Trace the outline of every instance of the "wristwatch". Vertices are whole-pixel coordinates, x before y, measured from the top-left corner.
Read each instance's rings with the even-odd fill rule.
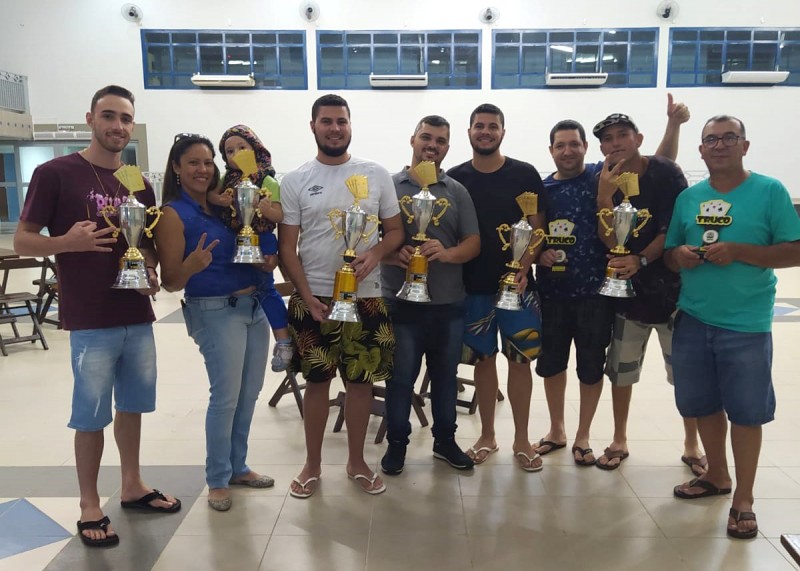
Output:
[[[640,266],[643,268],[647,266],[648,262],[646,257],[644,256],[639,256]]]

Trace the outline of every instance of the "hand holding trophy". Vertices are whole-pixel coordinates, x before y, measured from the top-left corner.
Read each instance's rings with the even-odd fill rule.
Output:
[[[520,262],[526,251],[532,255],[545,238],[545,232],[540,229],[534,230],[527,220],[528,217],[538,213],[538,195],[532,192],[526,192],[517,196],[516,200],[521,209],[523,214],[521,219],[513,225],[503,224],[497,228],[498,234],[503,245],[502,251],[512,248],[512,260],[505,265],[512,269],[501,280],[495,308],[517,311],[522,310],[522,301],[521,296],[517,291],[516,273],[523,267]],[[530,242],[535,234],[538,238],[534,243]],[[509,232],[509,238],[505,239],[504,232]]]
[[[153,285],[149,283],[144,257],[138,247],[143,233],[152,239],[152,231],[163,213],[155,206],[148,208],[137,200],[134,193],[145,189],[144,179],[138,166],[130,165],[123,165],[113,174],[129,192],[127,200],[116,207],[109,205],[102,209],[101,213],[107,224],[115,229],[111,236],[116,237],[122,232],[129,247],[120,260],[120,269],[115,282],[112,287],[118,289],[148,289]],[[118,214],[118,226],[114,225],[109,218],[110,214]],[[150,226],[145,225],[148,213],[156,217]]]
[[[418,231],[411,239],[416,242],[423,243],[429,240],[425,233],[427,228],[431,221],[438,226],[440,219],[450,205],[446,198],[437,199],[429,190],[429,186],[435,183],[438,179],[436,165],[430,161],[425,161],[418,164],[413,170],[414,177],[418,180],[421,186],[421,191],[412,197],[404,196],[399,200],[400,206],[407,218],[405,222],[409,224],[416,220]],[[405,281],[396,297],[411,302],[431,302],[427,286],[428,260],[420,251],[419,243],[409,261]],[[442,207],[438,214],[433,214],[436,206]],[[408,204],[412,204],[412,213],[407,208]]]
[[[263,263],[264,259],[259,246],[259,238],[252,228],[251,224],[258,210],[258,201],[269,191],[263,191],[251,181],[250,176],[258,171],[254,150],[241,150],[231,157],[231,160],[242,173],[241,181],[236,185],[236,200],[241,217],[242,227],[236,238],[236,249],[232,262],[237,263]]]
[[[628,198],[639,195],[639,185],[638,174],[631,172],[623,172],[617,178],[616,183],[624,195],[623,201],[611,211],[608,207],[601,209],[598,213],[600,221],[606,230],[606,236],[614,234],[617,244],[611,251],[612,256],[619,257],[629,255],[631,251],[624,246],[631,235],[638,238],[638,233],[651,217],[650,212],[646,209],[637,210],[630,202]],[[621,279],[609,265],[606,270],[606,278],[598,293],[605,296],[622,298],[635,297],[635,293],[630,279]],[[613,214],[613,226],[608,224],[604,218]]]
[[[357,255],[355,249],[361,239],[368,239],[377,229],[380,223],[377,215],[369,215],[360,207],[359,201],[368,198],[368,184],[367,177],[363,175],[353,175],[344,181],[354,198],[354,203],[344,211],[337,209],[332,210],[328,216],[335,233],[334,240],[344,236],[345,250],[343,257],[345,262],[342,268],[336,272],[332,300],[332,308],[328,319],[336,321],[351,322],[360,322],[356,304],[358,287],[355,272],[351,265]],[[365,232],[367,222],[374,222],[374,226],[370,231]],[[334,219],[340,219],[338,226]]]

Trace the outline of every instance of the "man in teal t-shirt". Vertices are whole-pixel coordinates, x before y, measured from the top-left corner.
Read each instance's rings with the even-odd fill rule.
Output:
[[[749,147],[743,123],[735,117],[721,115],[711,118],[703,128],[700,151],[711,176],[686,190],[677,199],[665,246],[665,260],[670,268],[681,273],[681,288],[673,338],[673,367],[677,407],[684,417],[698,417],[698,426],[708,459],[707,474],[674,488],[674,495],[685,500],[730,493],[732,484],[726,457],[727,416],[730,423],[737,484],[728,518],[727,535],[741,539],[756,537],[758,528],[753,508],[753,489],[762,437],[762,425],[774,419],[775,397],[771,379],[772,347],[771,327],[776,281],[773,269],[800,265],[800,221],[785,187],[778,180],[743,169],[743,158]]]

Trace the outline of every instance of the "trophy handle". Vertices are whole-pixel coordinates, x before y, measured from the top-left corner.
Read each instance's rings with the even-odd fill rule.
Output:
[[[146,210],[147,214],[154,215],[156,216],[152,223],[144,229],[145,235],[149,238],[153,238],[152,230],[156,225],[159,221],[163,213],[163,211],[154,205]]]
[[[268,189],[261,188],[258,193],[261,198],[267,198],[271,199],[272,192]],[[260,208],[256,207],[256,215],[259,219],[263,219],[264,216]]]
[[[407,218],[406,223],[411,224],[414,219],[414,215],[410,212],[408,210],[406,206],[407,204],[411,204],[413,201],[411,197],[407,196],[404,196],[398,201],[401,209]]]
[[[431,219],[436,227],[438,226],[441,219],[450,205],[449,201],[445,198],[441,198],[435,201],[435,206],[442,206],[441,210],[438,214],[431,217]]]
[[[370,231],[365,230],[362,234],[362,238],[366,240],[376,231],[381,223],[377,215],[368,215],[366,218],[366,222],[368,223],[372,222],[374,225]]]
[[[117,214],[117,209],[112,205],[108,205],[99,210],[109,227],[115,228],[111,235],[115,238],[117,238],[120,232],[120,228],[111,222],[108,216],[110,214]]]
[[[341,228],[336,223],[333,218],[341,218],[344,214],[341,210],[337,209],[332,209],[328,214],[329,221],[335,233],[334,240],[335,240],[343,236],[343,232]]]
[[[533,235],[538,236],[538,240],[535,240],[535,243],[529,245],[528,249],[529,255],[533,255],[536,248],[538,248],[545,239],[547,235],[543,229],[535,229]]]
[[[511,227],[507,224],[503,224],[497,227],[498,235],[503,246],[501,251],[505,251],[510,247],[510,243],[508,239],[504,236],[503,232],[509,232],[509,236],[511,231]]]
[[[613,211],[607,208],[603,208],[596,214],[599,218],[601,223],[605,229],[605,235],[609,236],[614,232],[613,226],[610,226],[606,221],[605,217],[613,215]]]
[[[637,225],[632,232],[633,237],[638,237],[638,233],[642,228],[652,217],[652,216],[648,209],[639,209],[637,212],[637,217],[641,219],[641,223],[637,224]]]

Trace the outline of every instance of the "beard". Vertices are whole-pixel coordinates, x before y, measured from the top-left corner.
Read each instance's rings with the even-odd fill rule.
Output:
[[[489,156],[493,154],[498,151],[504,138],[501,137],[496,143],[490,147],[482,147],[478,144],[470,140],[470,143],[474,151],[479,155],[485,156]]]
[[[342,146],[338,147],[332,147],[323,143],[320,139],[315,132],[315,140],[318,148],[321,152],[327,156],[332,157],[340,157],[347,153],[351,140],[349,137]]]

